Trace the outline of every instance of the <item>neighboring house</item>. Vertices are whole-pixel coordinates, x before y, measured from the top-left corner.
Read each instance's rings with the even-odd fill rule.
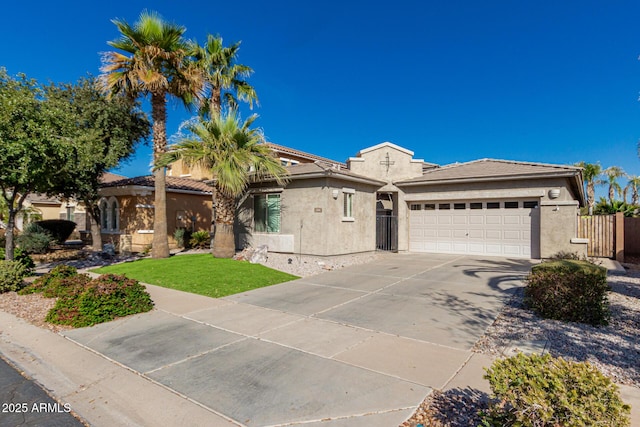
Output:
[[[267,244],[270,251],[326,256],[378,250],[489,255],[528,258],[548,257],[560,251],[586,253],[586,242],[576,238],[578,207],[585,205],[581,169],[577,167],[501,160],[485,159],[442,167],[413,158],[413,152],[388,142],[362,150],[345,164],[273,144],[280,158],[289,162],[290,180],[284,187],[267,181],[252,185],[248,194],[239,204],[237,242],[238,248]]]
[[[121,251],[143,251],[151,245],[153,239],[154,199],[154,176],[131,177],[103,183],[99,192],[102,197],[99,203],[103,243],[112,243]],[[175,246],[173,235],[176,229],[182,228],[194,231],[211,229],[212,211],[212,193],[210,187],[202,181],[172,176],[166,177],[168,231],[170,246]]]

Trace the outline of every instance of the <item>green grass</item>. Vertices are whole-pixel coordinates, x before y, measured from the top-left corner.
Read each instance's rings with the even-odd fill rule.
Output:
[[[268,268],[263,265],[229,259],[214,258],[209,254],[175,256],[164,259],[146,259],[103,267],[91,271],[102,274],[107,273],[123,274],[130,278],[154,285],[207,296],[217,298],[296,279],[298,277]]]

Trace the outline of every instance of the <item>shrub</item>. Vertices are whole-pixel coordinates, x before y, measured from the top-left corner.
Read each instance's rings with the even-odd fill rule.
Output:
[[[46,291],[49,287],[58,288],[62,280],[75,276],[77,276],[77,269],[74,267],[61,264],[55,267],[49,272],[38,278],[30,285],[21,290],[19,293],[23,295],[33,293],[42,292]]]
[[[53,239],[53,238],[46,230],[35,223],[31,223],[26,226],[24,230],[16,239],[18,246],[25,251],[29,253],[33,253],[37,254],[46,253]]]
[[[75,222],[66,220],[58,219],[53,219],[49,220],[43,220],[35,222],[36,224],[44,229],[52,236],[56,243],[63,244],[67,240],[74,230],[76,226]]]
[[[0,263],[0,293],[15,291],[17,291],[22,288],[24,284],[23,279],[26,274],[26,269],[24,265],[17,261],[8,261],[2,260]]]
[[[182,228],[177,228],[174,233],[174,238],[176,241],[178,247],[182,247],[186,249],[191,248],[190,242],[192,234],[189,230]]]
[[[209,246],[211,237],[209,232],[204,230],[200,230],[195,232],[191,236],[190,243],[192,247],[201,249]]]
[[[606,269],[585,261],[567,260],[559,260],[536,265],[526,280],[527,284],[524,291],[524,303],[539,315],[544,318],[585,323],[595,326],[606,325],[610,316],[607,293],[610,289],[606,279]]]
[[[143,286],[137,281],[121,276],[110,274],[106,274],[86,283],[82,291],[61,296],[54,307],[48,314],[46,320],[52,323],[71,325],[75,327],[83,327],[112,320],[117,317],[149,311],[153,308],[153,302]]]
[[[551,256],[548,260],[582,260],[586,261],[586,257],[582,256],[581,256],[576,252],[563,251],[559,251]]]
[[[19,262],[25,266],[25,276],[31,275],[35,268],[35,263],[29,254],[24,251],[20,248],[14,248],[14,260]],[[4,247],[0,247],[0,260],[6,259],[6,253]]]
[[[593,425],[617,427],[630,425],[629,415],[630,407],[621,400],[617,386],[594,367],[586,362],[572,362],[546,355],[535,355],[528,356],[520,353],[516,356],[495,361],[485,376],[489,383],[495,399],[487,411],[482,414],[484,426],[520,426],[524,427],[587,426]]]

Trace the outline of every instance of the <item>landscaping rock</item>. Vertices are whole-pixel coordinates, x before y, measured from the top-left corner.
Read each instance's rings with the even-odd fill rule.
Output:
[[[268,247],[267,245],[260,245],[253,253],[250,258],[250,262],[254,264],[259,263],[263,263],[267,261]]]

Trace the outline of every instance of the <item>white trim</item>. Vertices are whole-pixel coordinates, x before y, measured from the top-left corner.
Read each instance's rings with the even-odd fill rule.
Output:
[[[385,147],[393,148],[404,153],[409,155],[409,156],[413,157],[414,153],[414,152],[399,146],[390,142],[384,142],[364,149],[359,151],[358,155],[359,155],[372,151]]]
[[[135,231],[139,234],[153,234],[154,232],[154,230],[137,230]]]
[[[347,159],[349,160],[347,161],[352,162],[364,162],[365,160],[364,158],[356,157],[351,157]]]
[[[284,189],[283,187],[272,187],[268,188],[255,188],[250,190],[249,192],[252,196],[254,194],[275,193],[281,193],[285,190]]]
[[[137,204],[134,206],[137,208],[153,209],[155,208],[153,204],[139,204],[141,203]]]
[[[355,222],[355,218],[351,217],[343,217],[342,220],[342,222]]]
[[[474,200],[495,199],[518,198],[540,198],[544,196],[546,190],[540,189],[502,189],[500,190],[471,190],[444,192],[405,194],[404,199],[407,202],[437,201],[450,200]]]
[[[355,189],[351,188],[349,188],[343,187],[342,190],[343,193],[355,194]]]
[[[589,243],[589,239],[587,238],[571,238],[570,241],[570,243],[575,244],[587,244]]]

